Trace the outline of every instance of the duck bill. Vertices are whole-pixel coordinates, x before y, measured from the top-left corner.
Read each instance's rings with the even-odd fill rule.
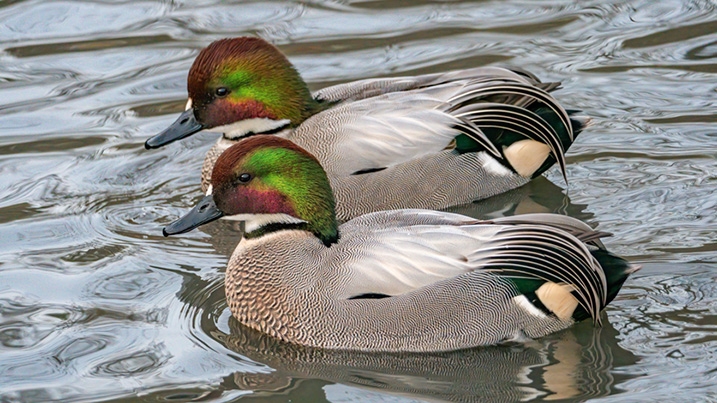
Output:
[[[189,108],[182,113],[169,127],[160,133],[148,139],[145,143],[145,149],[155,149],[189,136],[204,129],[204,125],[198,122],[195,117],[193,108]]]
[[[184,233],[192,230],[202,225],[216,220],[220,218],[224,215],[217,207],[211,194],[203,198],[194,208],[182,217],[166,226],[163,230],[163,234],[165,237]]]

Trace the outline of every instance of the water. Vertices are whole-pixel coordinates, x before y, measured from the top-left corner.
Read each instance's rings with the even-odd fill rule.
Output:
[[[717,240],[717,128],[717,4],[712,1],[323,1],[34,1],[0,1],[0,402],[53,401],[81,402],[226,401],[242,400],[312,402],[516,401],[717,401]],[[186,101],[185,74],[198,51],[214,39],[249,34],[267,38],[287,53],[313,88],[369,77],[424,73],[489,64],[520,66],[547,80],[564,82],[556,97],[567,107],[581,109],[595,118],[595,126],[581,135],[568,154],[568,189],[555,169],[530,185],[484,203],[456,209],[480,217],[548,210],[576,216],[615,234],[606,245],[643,266],[608,309],[605,327],[593,328],[588,322],[526,345],[493,347],[445,354],[409,355],[333,353],[287,346],[243,328],[230,318],[223,295],[223,270],[239,233],[228,223],[218,223],[180,237],[164,239],[159,230],[197,200],[201,159],[216,137],[206,133],[159,150],[144,151],[143,141],[172,122]]]

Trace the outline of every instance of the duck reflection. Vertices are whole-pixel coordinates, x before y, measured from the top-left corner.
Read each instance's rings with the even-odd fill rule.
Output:
[[[532,213],[556,213],[571,216],[587,222],[595,216],[591,213],[585,211],[588,205],[573,203],[564,190],[546,178],[541,176],[523,186],[490,198],[472,203],[453,207],[445,210],[481,219],[486,219]]]
[[[424,401],[490,402],[583,400],[618,393],[614,386],[622,380],[613,371],[616,367],[634,364],[637,358],[619,346],[616,337],[618,333],[604,317],[603,327],[595,328],[589,323],[582,323],[568,330],[529,343],[495,346],[443,353],[421,354],[369,353],[317,349],[285,343],[244,326],[232,318],[229,322],[230,335],[214,330],[211,335],[228,348],[246,358],[266,365],[275,371],[265,373],[235,372],[232,386],[225,382],[223,387],[254,391],[252,395],[243,397],[263,399],[277,394],[296,401],[303,401],[313,391],[312,401],[318,397],[315,388],[329,384],[347,385],[345,393],[357,393],[353,401],[365,400],[366,396],[360,393],[376,393]],[[331,402],[329,395],[323,397]]]

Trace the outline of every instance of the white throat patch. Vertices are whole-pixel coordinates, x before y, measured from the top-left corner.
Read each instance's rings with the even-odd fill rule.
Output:
[[[287,224],[297,224],[306,223],[306,221],[300,219],[286,214],[281,213],[279,214],[241,214],[230,216],[223,216],[224,219],[235,221],[245,221],[245,232],[252,232],[266,225],[274,223]]]
[[[237,140],[251,133],[259,134],[265,132],[275,130],[290,124],[290,120],[286,119],[279,120],[275,120],[267,118],[255,118],[251,119],[243,120],[229,124],[212,128],[207,131],[219,132],[223,133],[224,138],[231,140]]]

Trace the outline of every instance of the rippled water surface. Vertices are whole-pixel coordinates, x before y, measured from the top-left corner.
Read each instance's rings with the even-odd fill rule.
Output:
[[[717,401],[717,125],[717,3],[710,1],[349,1],[33,1],[0,1],[0,402],[51,401],[230,401],[357,402],[570,400],[623,401]],[[548,210],[576,216],[614,234],[607,246],[643,266],[607,310],[607,324],[599,329],[587,323],[529,344],[429,355],[369,355],[318,351],[287,346],[243,328],[230,318],[223,294],[223,271],[239,233],[227,223],[218,223],[182,236],[164,240],[160,230],[199,198],[199,165],[216,136],[203,134],[158,150],[144,151],[143,141],[172,122],[186,101],[185,75],[196,53],[214,39],[248,34],[263,36],[284,50],[313,88],[362,78],[431,72],[491,64],[521,66],[545,80],[564,82],[556,96],[567,108],[579,108],[594,117],[595,125],[581,135],[568,153],[569,188],[555,169],[522,189],[457,210],[479,217]]]

